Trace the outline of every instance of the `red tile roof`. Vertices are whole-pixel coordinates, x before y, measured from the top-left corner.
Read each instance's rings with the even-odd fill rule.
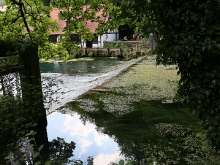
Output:
[[[57,21],[60,28],[59,30],[54,32],[49,32],[52,34],[64,34],[63,30],[66,26],[66,22],[64,20],[60,20],[58,16],[58,14],[61,10],[57,8],[53,8],[50,14],[51,19]]]
[[[60,29],[60,30],[53,32],[49,32],[52,34],[64,34],[64,29],[66,26],[66,21],[64,20],[60,20],[58,16],[59,12],[63,10],[57,8],[53,8],[50,14],[50,16],[52,19],[57,21],[59,25]],[[98,28],[98,22],[92,22],[88,20],[84,20],[84,23],[86,27],[90,29],[92,33],[95,33],[97,28]],[[96,12],[96,17],[99,16],[102,20],[106,22],[108,19],[108,17],[105,17],[105,19],[102,15],[102,10],[100,10],[97,14]],[[83,6],[83,10],[85,11],[89,6],[88,5],[86,6],[87,5]]]

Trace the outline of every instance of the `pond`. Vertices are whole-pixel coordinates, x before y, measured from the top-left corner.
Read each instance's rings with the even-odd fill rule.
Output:
[[[65,139],[66,142],[74,141],[76,144],[76,148],[74,152],[74,159],[80,159],[84,162],[86,161],[88,156],[93,156],[95,164],[106,164],[117,161],[123,158],[120,154],[118,146],[116,142],[106,134],[101,133],[97,131],[95,125],[89,122],[84,125],[80,119],[80,116],[72,111],[65,110],[65,113],[69,111],[69,114],[64,114],[57,112],[53,113],[47,117],[48,121],[48,137],[50,142],[57,137],[61,137]],[[61,104],[51,107],[53,108],[58,107],[69,101],[67,98],[73,99],[95,86],[102,83],[107,78],[112,75],[117,74],[118,71],[116,67],[125,63],[119,59],[115,58],[97,58],[93,59],[89,58],[91,59],[86,59],[72,62],[56,63],[41,63],[40,66],[42,77],[49,77],[53,76],[57,82],[62,81],[59,85],[62,89],[63,94],[62,97]]]
[[[39,126],[36,130],[42,131],[36,139],[44,140],[45,148],[44,152],[47,158],[50,150],[50,160],[55,164],[73,164],[73,161],[83,161],[79,165],[92,165],[91,159],[95,165],[107,165],[111,162],[119,162],[120,159],[133,162],[133,165],[146,165],[157,161],[161,164],[180,164],[184,165],[193,160],[190,153],[197,153],[198,146],[205,149],[198,153],[204,157],[208,157],[212,150],[208,147],[202,147],[201,144],[204,145],[204,134],[197,133],[199,126],[195,117],[189,113],[187,106],[183,105],[166,102],[165,104],[160,101],[146,99],[156,92],[161,91],[163,96],[167,94],[166,88],[163,89],[155,85],[157,81],[163,84],[161,79],[157,79],[155,75],[161,74],[163,68],[155,66],[154,60],[149,60],[144,63],[140,62],[142,66],[151,65],[142,70],[145,76],[154,73],[148,78],[153,78],[153,84],[145,83],[140,76],[137,76],[137,81],[129,81],[130,85],[129,87],[113,85],[112,81],[109,81],[113,76],[119,83],[123,78],[123,74],[117,77],[120,72],[126,73],[126,69],[130,67],[128,71],[133,70],[132,74],[125,74],[125,79],[130,80],[130,77],[135,77],[140,70],[139,61],[144,61],[146,58],[133,59],[129,61],[121,61],[116,58],[90,58],[69,62],[41,63],[40,66],[44,93],[48,102],[44,104],[47,109],[47,117],[48,125],[46,130],[46,117],[39,122],[45,124],[43,127]],[[18,141],[18,149],[13,150],[20,156],[22,152],[27,157],[33,155],[33,150],[27,147],[28,139],[22,138],[16,133],[27,134],[34,126],[35,109],[32,109],[32,103],[28,108],[28,114],[24,109],[16,99],[10,97],[12,101],[5,99],[8,107],[0,114],[9,118],[2,123],[0,138],[1,144],[13,144]],[[168,82],[168,86],[175,85],[175,81],[171,80],[171,75],[168,80],[163,71],[163,83]],[[104,86],[108,84],[115,86],[110,90]],[[5,158],[9,152],[6,151],[0,158]],[[11,155],[10,161],[16,160],[16,156]],[[18,125],[15,121],[20,121],[23,125]],[[11,146],[7,145],[8,151],[11,151]],[[1,152],[5,150],[4,146],[1,146]],[[103,88],[95,88],[101,84]],[[0,164],[5,160],[0,159]],[[171,73],[170,67],[167,71]],[[107,81],[112,82],[110,83],[103,83]],[[193,143],[197,147],[192,147]],[[33,135],[28,134],[29,137]],[[196,137],[197,141],[193,138]]]
[[[83,94],[89,90],[103,83],[111,78],[115,76],[128,67],[135,63],[141,59],[135,59],[128,61],[122,61],[118,58],[86,58],[85,60],[81,59],[78,61],[69,62],[41,63],[40,66],[41,75],[43,83],[43,87],[44,93],[53,93],[53,100],[56,100],[50,108],[52,111],[64,105],[68,102],[74,99]],[[46,90],[50,90],[48,84],[52,84],[54,92]]]
[[[81,58],[75,61],[63,62],[48,62],[40,63],[40,67],[41,73],[58,73],[72,75],[87,75],[87,76],[91,74],[105,73],[105,72],[109,71],[119,64],[124,63],[124,61],[122,61],[118,58],[107,58],[98,57],[94,58]]]
[[[126,63],[117,59],[99,58],[100,59],[65,63],[47,63],[41,64],[41,68],[42,76],[49,77],[53,76],[56,81],[60,80],[64,81],[57,86],[67,89],[62,91],[63,94],[58,95],[62,103],[51,107],[53,109],[60,107],[58,112],[54,112],[47,117],[48,123],[47,129],[49,142],[58,137],[63,138],[68,144],[72,141],[76,143],[76,148],[74,151],[74,159],[80,159],[86,164],[87,158],[91,156],[95,165],[107,165],[111,162],[119,162],[120,159],[132,160],[134,164],[143,165],[154,161],[155,153],[158,153],[163,145],[161,143],[162,138],[158,132],[158,127],[162,129],[165,127],[175,132],[180,130],[187,133],[193,129],[192,126],[197,126],[196,120],[189,113],[186,107],[175,104],[163,104],[160,102],[143,100],[131,102],[124,102],[125,105],[118,100],[118,96],[124,99],[126,95],[122,93],[106,92],[93,92],[88,94],[81,99],[74,100],[80,95],[107,80],[129,66],[138,61],[135,61]],[[177,160],[179,156],[177,153],[184,148],[174,149],[178,146],[169,146],[169,137],[163,137],[164,142],[173,150],[163,153],[168,157],[171,155],[176,156],[175,160],[181,165],[187,162]],[[182,141],[177,139],[176,145]],[[185,126],[180,128],[178,123]],[[153,148],[156,144],[159,148]],[[132,107],[128,109],[126,106]]]

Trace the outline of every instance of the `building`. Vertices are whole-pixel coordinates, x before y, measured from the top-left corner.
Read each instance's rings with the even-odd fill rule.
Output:
[[[6,11],[7,6],[0,6],[0,11]]]
[[[84,25],[91,30],[91,31],[94,35],[94,38],[90,41],[83,41],[79,35],[77,34],[72,33],[71,36],[71,40],[80,43],[82,48],[102,48],[103,46],[103,42],[106,41],[117,41],[119,38],[119,34],[118,30],[110,31],[110,30],[104,34],[96,36],[96,30],[98,27],[98,22],[93,22],[88,20],[84,20]],[[58,15],[61,10],[57,8],[53,8],[50,14],[50,16],[52,19],[57,21],[60,28],[58,31],[52,32],[50,33],[49,40],[54,43],[60,42],[59,41],[61,33],[62,34],[64,34],[64,28],[68,26],[68,25],[67,21],[59,19]],[[110,18],[103,18],[102,15],[102,11],[98,11],[100,12],[96,13],[96,16],[100,16],[104,21],[106,21]],[[86,10],[87,6],[85,6],[87,5],[83,6],[83,9]]]

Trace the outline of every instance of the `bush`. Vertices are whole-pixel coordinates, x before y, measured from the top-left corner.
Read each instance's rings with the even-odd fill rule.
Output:
[[[114,42],[108,41],[104,41],[103,47],[106,48],[131,48],[133,44],[132,42],[120,41],[112,41]]]

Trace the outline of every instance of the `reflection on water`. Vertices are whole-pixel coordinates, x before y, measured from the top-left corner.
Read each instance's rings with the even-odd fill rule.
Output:
[[[138,102],[132,101],[125,95],[112,92],[109,93],[98,92],[86,95],[83,99],[69,103],[66,107],[72,110],[72,115],[68,114],[54,113],[48,116],[48,133],[49,141],[57,137],[65,138],[66,142],[74,141],[76,144],[76,148],[74,151],[74,156],[77,160],[79,158],[85,162],[88,156],[93,156],[95,165],[106,165],[112,162],[118,162],[120,158],[133,161],[135,165],[145,165],[150,162],[148,158],[157,158],[161,163],[165,163],[169,160],[172,160],[172,154],[175,158],[176,163],[179,158],[178,153],[181,153],[184,148],[178,148],[177,146],[180,142],[179,140],[175,141],[175,145],[169,145],[169,137],[161,136],[165,139],[161,138],[158,128],[161,127],[160,123],[164,123],[179,124],[185,126],[181,129],[187,132],[187,127],[192,125],[196,126],[195,119],[187,113],[181,108],[176,105],[162,104],[158,102],[145,100]],[[98,73],[104,72],[113,66],[120,62],[114,59],[113,63],[108,61],[89,61],[76,63],[48,64],[54,68],[46,72],[57,72],[62,74],[62,79],[72,85],[71,89],[69,84],[67,90],[72,89],[74,90],[63,92],[72,96],[76,89],[76,84],[72,82],[76,81],[83,80],[89,76],[93,77]],[[179,127],[176,128],[175,125],[161,125],[177,132]],[[156,155],[162,151],[164,153],[162,158],[158,155]],[[96,70],[94,75],[91,75],[96,68],[100,68],[104,70]],[[179,164],[183,164],[187,162],[181,160],[182,162],[178,161]],[[86,88],[86,83],[85,81],[83,88]],[[94,81],[88,81],[89,85]],[[71,74],[67,76],[62,73]],[[163,151],[162,147],[168,150]],[[171,148],[171,153],[167,148]],[[71,78],[75,76],[75,80]],[[82,81],[80,84],[77,85],[82,85]],[[80,91],[82,90],[77,86]]]
[[[105,134],[98,130],[96,126],[89,121],[85,122],[80,120],[80,115],[73,112],[70,114],[64,114],[56,112],[47,117],[48,123],[48,140],[50,141],[58,137],[63,138],[68,143],[72,141],[76,143],[76,147],[74,151],[74,159],[79,159],[85,162],[89,156],[92,156],[95,165],[106,165],[112,162],[117,162],[121,159],[125,159],[120,155],[120,151],[117,144],[114,139]],[[78,61],[63,63],[44,63],[40,64],[42,76],[43,80],[45,81],[44,77],[54,77],[54,81],[60,82],[62,79],[62,83],[58,84],[61,89],[60,93],[61,97],[60,101],[65,103],[90,89],[98,84],[103,81],[104,77],[107,77],[112,74],[108,71],[119,72],[114,68],[118,65],[124,63],[124,62],[116,58],[97,58],[94,60]],[[96,81],[100,79],[100,82]]]
[[[117,162],[121,159],[132,160],[134,165],[143,165],[152,164],[155,160],[160,164],[177,164],[181,165],[192,164],[219,164],[220,156],[209,146],[206,138],[204,132],[194,132],[199,127],[196,118],[189,114],[187,108],[174,104],[165,104],[155,101],[133,99],[133,94],[124,93],[122,89],[120,92],[114,91],[109,92],[97,91],[86,95],[81,99],[70,102],[63,110],[63,114],[59,112],[55,112],[47,116],[48,124],[47,128],[48,140],[46,134],[44,137],[45,143],[51,151],[45,155],[50,155],[49,160],[56,161],[56,165],[65,164],[70,164],[71,159],[86,161],[89,156],[93,157],[94,165],[106,165],[112,162]],[[9,98],[5,97],[7,105],[0,103],[2,127],[0,127],[0,164],[4,164],[6,157],[11,151],[18,155],[10,157],[11,164],[18,159],[23,159],[17,164],[25,164],[29,161],[31,162],[27,164],[34,164],[31,156],[34,155],[33,148],[25,151],[19,146],[14,148],[14,144],[21,144],[20,140],[32,129],[36,120],[35,111],[31,111],[34,115],[26,114],[27,107],[23,107],[14,97]],[[81,92],[85,87],[92,88],[88,84],[97,83],[97,78],[110,68],[122,62],[120,62],[114,59],[112,63],[108,61],[96,61],[95,64],[84,62],[80,64],[78,68],[73,66],[77,66],[76,63],[63,63],[41,64],[41,69],[42,75],[49,77],[53,76],[55,81],[61,79],[65,82],[60,86],[65,94],[60,94],[66,98],[73,98],[76,91]],[[101,74],[92,73],[96,67],[100,69],[95,71]],[[15,121],[26,122],[18,125]],[[26,139],[24,147],[27,148]],[[46,129],[46,125],[41,128]],[[29,153],[30,158],[26,157]],[[22,133],[21,137],[17,136]],[[33,108],[31,104],[29,108]],[[47,83],[45,79],[42,80]],[[12,146],[5,144],[12,144]],[[21,158],[24,154],[26,156]]]
[[[175,162],[175,163],[185,165],[186,163],[183,156],[186,156],[186,150],[183,145],[181,148],[180,146],[185,136],[197,126],[197,122],[184,108],[174,104],[163,104],[159,102],[143,100],[137,103],[129,103],[129,105],[134,107],[133,111],[129,111],[119,115],[112,111],[108,111],[108,108],[103,108],[107,106],[111,106],[108,102],[98,98],[111,95],[114,98],[114,94],[106,92],[107,93],[95,93],[89,94],[85,97],[83,102],[86,106],[81,106],[82,101],[78,100],[68,104],[69,108],[79,113],[82,122],[90,122],[94,124],[97,130],[112,137],[119,146],[121,154],[128,160],[133,161],[134,165],[147,165],[149,162],[154,163],[148,158],[157,159],[160,163]],[[120,105],[115,105],[118,109],[116,107],[115,111],[121,111]],[[180,132],[184,132],[183,135],[178,135]],[[160,133],[166,131],[165,135]],[[170,135],[174,138],[172,140]],[[172,143],[169,143],[171,139]]]
[[[77,61],[72,62],[56,63],[41,63],[40,66],[41,71],[41,75],[43,82],[42,84],[46,86],[45,91],[50,88],[47,87],[50,82],[57,84],[52,88],[53,92],[53,99],[58,100],[52,104],[51,111],[53,111],[62,106],[68,102],[76,98],[91,89],[101,84],[113,76],[118,74],[122,70],[128,66],[126,65],[131,65],[136,60],[128,62],[122,61],[116,58],[95,58],[95,60]]]
[[[197,144],[195,139],[190,140],[186,135],[192,135],[193,130],[198,126],[195,118],[189,114],[186,108],[173,104],[164,104],[155,101],[139,100],[132,101],[121,90],[121,93],[113,92],[96,92],[88,94],[82,99],[69,103],[63,113],[56,112],[51,114],[47,117],[48,122],[47,131],[49,140],[51,160],[58,154],[64,156],[58,165],[67,162],[69,158],[74,156],[74,159],[81,159],[84,163],[90,155],[94,158],[94,165],[106,165],[112,162],[117,162],[121,159],[132,160],[135,165],[145,165],[156,160],[162,164],[177,164],[184,165],[193,159],[186,153],[197,153],[192,146],[205,148],[201,142]],[[80,92],[86,85],[91,84],[96,77],[89,75],[89,73],[96,72],[102,73],[121,62],[114,59],[112,63],[108,61],[93,61],[96,63],[84,62],[80,63],[79,67],[75,67],[78,63],[65,63],[41,64],[41,72],[49,77],[54,76],[56,80],[60,79],[65,80],[64,86],[59,86],[65,89],[64,93],[69,95],[69,98],[73,98],[76,86]],[[200,152],[198,157],[205,153],[209,153],[215,156],[214,152],[209,149]],[[13,119],[10,124],[4,126],[12,125],[13,127],[4,132],[8,133],[13,132],[15,127],[13,125]],[[31,119],[26,113],[21,117]],[[69,146],[71,150],[66,151],[64,146]],[[102,70],[94,71],[97,67]],[[182,145],[190,142],[189,146]],[[18,113],[18,108],[13,111]],[[4,134],[5,138],[10,135]],[[72,149],[75,149],[73,154]],[[125,107],[132,107],[130,109]],[[58,74],[53,74],[55,72]]]
[[[48,116],[48,128],[47,126],[48,132],[48,140],[50,141],[58,137],[64,138],[64,140],[68,143],[72,142],[73,140],[76,144],[76,148],[74,151],[74,158],[77,159],[81,159],[84,163],[87,159],[87,157],[92,156],[94,159],[94,164],[97,165],[106,165],[111,162],[118,162],[122,158],[124,157],[120,156],[120,152],[117,144],[114,140],[107,135],[97,131],[97,129],[95,125],[89,122],[83,123],[80,119],[80,115],[77,114],[72,112],[73,113],[69,114],[54,113]]]

